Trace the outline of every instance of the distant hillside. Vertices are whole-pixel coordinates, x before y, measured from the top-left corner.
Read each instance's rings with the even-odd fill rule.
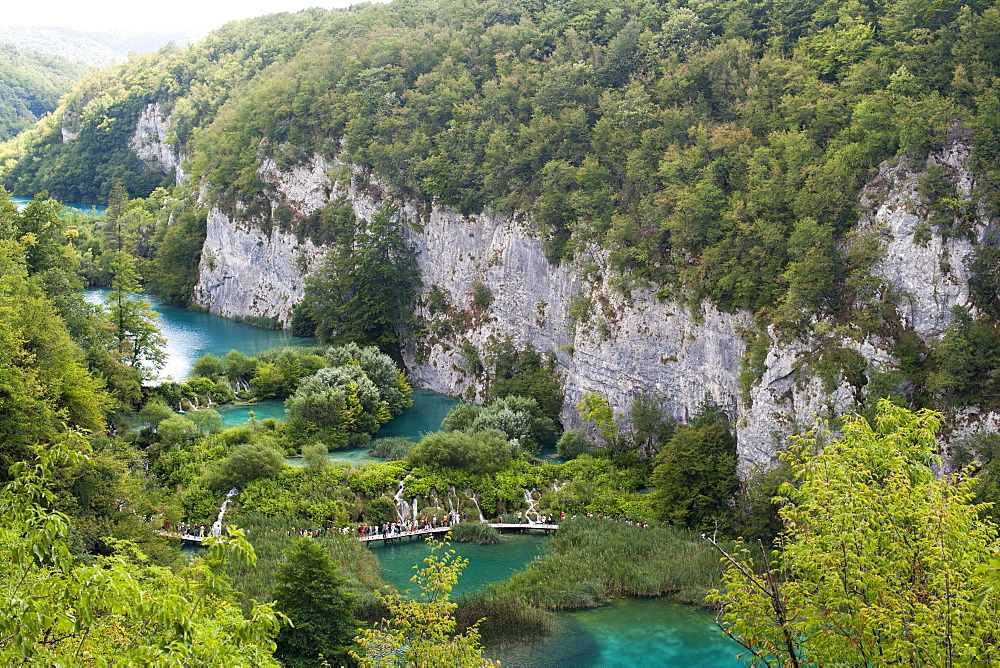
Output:
[[[205,35],[205,31],[190,31],[177,29],[142,33],[120,32],[86,32],[54,27],[5,27],[0,34],[0,42],[12,45],[19,48],[53,55],[94,66],[102,66],[125,61],[130,53],[146,53],[154,51],[171,41],[183,46]]]
[[[9,45],[0,44],[0,140],[9,139],[33,124],[42,116],[55,110],[62,96],[71,90],[89,68],[86,64],[72,61],[57,56],[14,48]]]

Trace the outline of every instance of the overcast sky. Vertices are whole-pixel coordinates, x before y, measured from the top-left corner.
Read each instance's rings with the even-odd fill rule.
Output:
[[[333,8],[357,4],[358,0],[171,0],[165,2],[145,0],[42,0],[31,1],[13,0],[5,2],[0,14],[0,32],[6,26],[43,27],[64,27],[87,31],[131,31],[142,32],[179,27],[214,29],[229,21],[286,11],[296,11],[311,7]]]

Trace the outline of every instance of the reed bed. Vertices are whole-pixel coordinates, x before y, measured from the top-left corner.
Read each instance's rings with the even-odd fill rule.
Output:
[[[399,461],[407,459],[415,443],[407,438],[401,437],[388,437],[373,440],[370,445],[369,454],[374,457],[384,458],[390,461]]]
[[[553,627],[552,613],[534,606],[523,597],[515,594],[502,584],[488,586],[473,593],[465,595],[459,599],[455,617],[458,628],[461,632],[482,619],[479,629],[483,640],[491,640],[519,638],[550,633]]]
[[[580,609],[605,604],[613,597],[674,595],[693,602],[701,602],[704,591],[717,585],[722,577],[719,556],[697,532],[671,527],[642,528],[614,521],[585,518],[563,523],[553,541],[549,554],[532,562],[523,570],[513,575],[505,585],[511,594],[523,599],[532,605],[552,610]]]
[[[500,543],[503,539],[500,531],[486,524],[478,522],[460,522],[452,527],[451,532],[451,540],[458,542],[469,542],[483,545]]]

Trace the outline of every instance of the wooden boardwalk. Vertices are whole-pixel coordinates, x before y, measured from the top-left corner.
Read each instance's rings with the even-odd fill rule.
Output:
[[[161,530],[157,530],[153,533],[182,541],[201,544],[204,537],[190,534],[183,534]]]
[[[384,541],[388,543],[406,538],[412,539],[435,534],[444,534],[452,530],[453,526],[444,526],[405,532],[359,536],[359,540],[363,543],[371,543],[377,541]],[[555,532],[558,528],[558,524],[528,523],[490,523],[489,526],[500,531],[509,531],[522,533],[526,531],[542,531],[546,533]],[[157,534],[186,542],[201,544],[204,537],[190,534],[183,534],[161,530],[155,530]]]
[[[360,536],[359,540],[364,543],[379,541],[391,542],[405,538],[416,538],[436,534],[443,534],[452,530],[453,526],[444,526],[397,533],[377,534]],[[547,533],[558,530],[558,524],[526,523],[490,523],[489,526],[500,531],[513,531],[522,532],[530,530],[543,531]]]

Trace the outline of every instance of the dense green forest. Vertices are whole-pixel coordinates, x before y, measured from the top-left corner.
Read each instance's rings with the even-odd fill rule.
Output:
[[[664,3],[407,2],[268,17],[225,27],[194,47],[140,58],[93,78],[68,101],[63,122],[80,135],[63,145],[57,123],[38,129],[25,145],[34,159],[17,162],[6,176],[8,189],[28,196],[43,189],[68,201],[104,199],[114,179],[122,179],[130,194],[144,196],[165,177],[130,166],[124,146],[143,107],[156,100],[173,112],[172,138],[191,160],[193,182],[206,178],[216,202],[270,224],[271,208],[257,167],[266,156],[287,167],[319,152],[368,169],[404,197],[440,203],[468,213],[483,210],[526,211],[545,236],[552,261],[566,259],[591,242],[611,249],[614,266],[631,277],[709,297],[724,308],[775,308],[792,321],[798,310],[835,314],[846,302],[875,298],[863,292],[864,261],[837,244],[855,221],[858,190],[882,161],[897,155],[921,156],[948,138],[975,134],[980,195],[993,202],[997,126],[996,89],[998,10],[989,3],[900,1],[881,3],[780,2]],[[960,231],[966,210],[949,211],[940,224]]]
[[[0,43],[0,141],[9,139],[35,124],[39,118],[56,110],[63,95],[67,94],[89,69],[87,65],[56,56],[20,49]]]
[[[920,182],[920,195],[933,203],[932,230],[945,237],[972,235],[976,217],[997,211],[1000,182],[1000,108],[997,79],[1000,10],[989,2],[708,2],[670,3],[480,2],[454,0],[445,4],[413,1],[276,15],[225,26],[189,49],[167,48],[93,74],[68,98],[62,110],[0,150],[4,183],[15,194],[30,196],[43,190],[64,201],[104,202],[117,182],[134,198],[173,185],[176,172],[127,150],[141,113],[155,102],[171,118],[167,141],[191,174],[175,194],[193,203],[198,185],[207,187],[207,202],[269,230],[275,225],[322,242],[356,243],[341,201],[303,218],[286,204],[258,170],[268,158],[284,169],[320,155],[354,166],[330,175],[414,204],[528,215],[553,263],[575,260],[583,277],[611,269],[623,293],[642,285],[689,305],[706,298],[725,311],[747,309],[789,336],[810,332],[814,318],[845,326],[858,341],[873,332],[889,342],[902,365],[876,380],[911,404],[943,407],[991,401],[1000,364],[995,283],[1000,267],[994,241],[982,245],[970,266],[973,318],[958,318],[942,348],[932,349],[912,336],[893,313],[892,287],[872,275],[879,239],[855,235],[860,190],[887,160],[921,167],[929,152],[949,141],[971,146],[975,190],[969,200],[958,194],[950,167],[934,164]],[[172,270],[146,277],[174,303],[187,303],[199,257],[200,221],[188,216],[184,231],[163,229],[145,252],[155,262],[158,253]],[[866,374],[849,350],[820,350],[817,365],[856,379]],[[747,388],[766,352],[767,337],[758,335],[745,363]],[[589,259],[596,248],[609,252],[601,267]],[[319,325],[305,318],[302,332]],[[77,137],[64,143],[64,128]]]
[[[552,611],[601,605],[613,597],[669,595],[724,606],[724,628],[762,662],[991,661],[1000,652],[996,590],[1000,453],[994,435],[952,457],[969,467],[950,477],[935,476],[940,416],[924,407],[993,406],[1000,381],[1000,252],[985,243],[970,261],[970,308],[956,309],[952,324],[937,343],[922,341],[887,307],[892,295],[869,271],[879,252],[853,233],[861,190],[881,164],[921,164],[932,151],[951,141],[971,146],[975,191],[962,198],[947,167],[932,164],[920,177],[936,234],[966,236],[980,218],[1000,214],[1000,9],[987,1],[895,0],[889,2],[399,0],[229,23],[189,49],[171,47],[89,74],[57,111],[0,148],[0,175],[15,195],[43,192],[64,201],[109,203],[98,219],[65,212],[55,200],[39,194],[23,211],[0,190],[0,655],[7,663],[375,663],[379,652],[427,651],[411,662],[439,663],[445,650],[470,665],[478,656],[477,636],[520,637],[550,629]],[[599,392],[586,394],[575,407],[585,428],[562,431],[564,395],[554,357],[509,339],[461,350],[468,371],[486,379],[482,405],[459,403],[438,430],[417,440],[371,438],[410,402],[410,384],[395,358],[420,287],[391,201],[363,221],[343,199],[300,218],[259,172],[272,158],[281,169],[308,163],[317,154],[343,166],[339,179],[389,200],[520,215],[536,230],[551,263],[577,262],[584,276],[609,269],[623,292],[645,284],[684,304],[707,298],[726,311],[749,310],[759,331],[745,332],[744,390],[760,375],[772,339],[804,333],[821,320],[861,339],[876,332],[900,363],[874,374],[855,351],[833,346],[817,352],[814,371],[823,379],[862,377],[872,384],[859,414],[793,441],[775,470],[738,472],[731,416],[707,399],[685,425],[666,412],[664,396],[637,395],[620,415]],[[141,287],[185,305],[194,286],[210,207],[333,245],[295,314],[296,331],[320,336],[316,344],[196,363],[191,379],[155,383],[164,343]],[[500,585],[458,602],[446,596],[461,567],[447,556],[432,558],[419,581],[434,602],[426,608],[377,591],[383,584],[374,556],[353,535],[391,523],[476,518],[567,518],[548,555]],[[151,104],[171,117],[167,143],[186,160],[187,179],[128,148]],[[179,560],[176,529],[203,532],[233,487],[231,531],[189,563]],[[420,297],[459,331],[467,319],[487,317],[492,293],[480,282],[458,310],[433,285]],[[286,421],[253,419],[225,430],[213,403],[283,399]],[[361,467],[336,463],[336,450],[357,446],[387,460]],[[111,287],[100,306],[81,296],[84,284]],[[477,541],[497,538],[478,524],[455,531]],[[589,264],[590,250],[607,251],[608,267]]]

